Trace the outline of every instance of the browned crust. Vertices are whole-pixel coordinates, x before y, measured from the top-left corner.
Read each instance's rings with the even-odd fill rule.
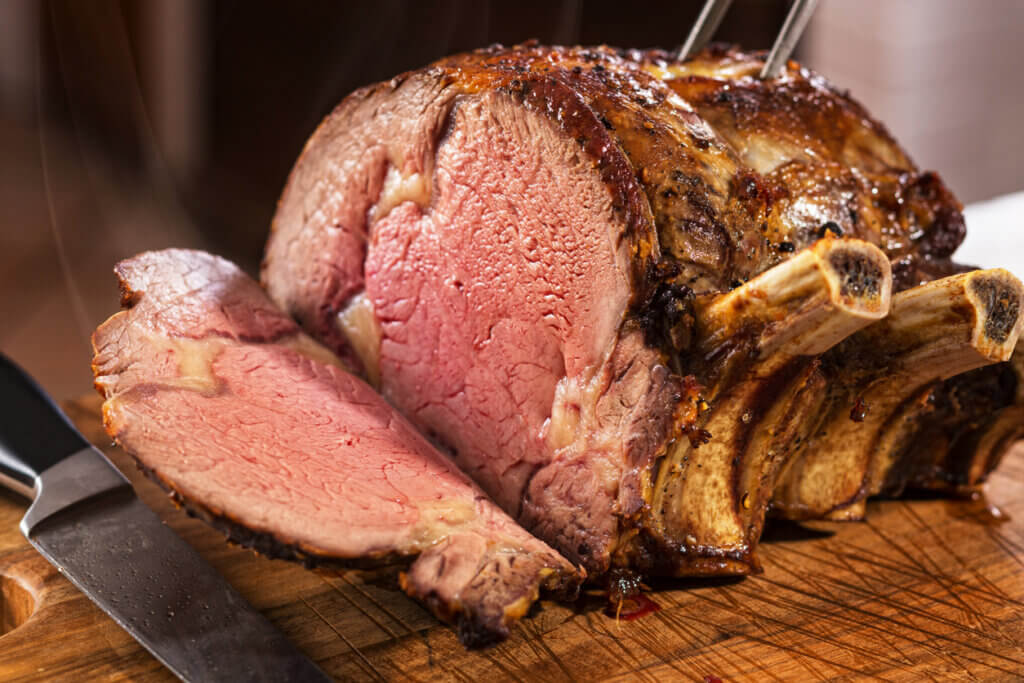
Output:
[[[859,197],[835,225],[838,234],[863,238],[882,247],[893,261],[897,290],[949,273],[948,258],[963,237],[961,205],[933,172],[920,173],[882,124],[871,118],[860,104],[808,69],[789,67],[784,77],[768,84],[753,77],[764,56],[718,45],[682,64],[663,51],[621,51],[606,47],[548,47],[531,43],[510,47],[498,46],[445,58],[428,67],[359,90],[347,97],[324,122],[341,117],[358,102],[392,94],[413,77],[435,81],[448,96],[499,89],[553,120],[596,163],[626,228],[622,235],[634,257],[632,315],[642,319],[668,283],[678,288],[696,285],[701,293],[724,291],[783,260],[821,236],[822,225],[780,225],[777,205],[791,195],[785,177],[766,177],[743,165],[727,140],[700,124],[702,119],[768,133],[792,129],[801,132],[835,162],[855,163],[854,190]],[[712,271],[687,261],[685,242],[701,240],[719,255]],[[874,146],[844,150],[851,138],[870,136]],[[688,114],[673,97],[678,91],[700,114]],[[746,76],[728,78],[705,75],[726,68]],[[678,75],[656,79],[650,71],[652,65]],[[677,288],[677,298],[686,299],[686,290]]]
[[[885,171],[895,168],[913,168],[913,162],[883,124],[873,118],[865,108],[846,91],[839,89],[811,70],[792,61],[788,62],[780,77],[765,82],[758,77],[767,56],[767,51],[744,51],[735,46],[718,43],[680,63],[678,55],[658,49],[625,52],[629,57],[640,63],[660,66],[670,71],[678,70],[678,79],[694,85],[693,89],[687,89],[688,101],[698,108],[726,112],[749,132],[814,131],[813,137],[807,139],[807,144],[826,149],[834,157],[841,156],[849,139],[863,130],[869,133],[881,147],[871,152],[861,149],[860,161],[872,164],[864,170]],[[720,86],[729,83],[728,91]]]
[[[768,177],[776,188],[775,200],[785,206],[787,192],[799,196],[828,189],[814,186],[817,176],[830,178],[855,196],[836,206],[837,221],[826,225],[839,234],[862,237],[883,247],[892,262],[896,292],[969,269],[949,260],[965,234],[962,206],[934,172],[920,172],[883,124],[873,119],[860,103],[813,72],[791,62],[781,77],[768,83],[757,78],[765,53],[745,53],[732,46],[716,45],[683,64],[664,51],[628,52],[629,58],[673,73],[666,81],[720,131],[733,129],[744,135],[763,133],[767,138],[792,130],[832,165],[788,165]],[[949,380],[933,392],[929,407],[922,407],[917,434],[889,474],[886,490],[891,495],[908,486],[958,490],[979,484],[1022,431],[997,418],[1006,411],[1024,407],[1004,390],[1010,372],[1006,363]],[[788,232],[769,217],[762,229],[771,239],[788,241],[798,248],[818,236],[815,225],[799,226]]]
[[[562,601],[573,601],[577,599],[581,582],[578,577],[568,576],[545,564],[537,557],[530,556],[516,559],[514,567],[499,557],[490,559],[483,566],[457,601],[443,600],[431,587],[418,585],[410,574],[402,572],[399,576],[400,586],[407,594],[424,603],[441,620],[455,625],[461,642],[467,647],[474,648],[491,646],[507,638],[511,624],[524,616],[536,602],[542,589]],[[511,592],[507,578],[509,572],[524,579],[514,583],[519,589]],[[466,604],[471,602],[481,607],[473,611],[466,608]]]
[[[745,53],[732,46],[716,45],[684,62],[661,50],[626,52],[627,56],[660,72],[668,85],[694,107],[730,144],[739,145],[741,140],[757,135],[814,152],[806,157],[801,149],[794,161],[765,176],[750,171],[752,186],[770,188],[766,210],[756,217],[769,241],[801,248],[818,237],[823,224],[830,221],[841,234],[868,240],[882,247],[893,262],[896,291],[949,274],[946,263],[965,235],[962,207],[935,172],[921,172],[881,123],[871,117],[861,104],[811,70],[790,62],[780,78],[764,81],[755,76],[763,64],[765,52]],[[773,205],[817,190],[811,184],[820,182],[827,179],[820,189],[827,192],[831,184],[846,183],[853,194],[836,203],[836,216],[825,215],[815,224],[781,225]],[[760,265],[761,269],[785,258],[785,253],[776,253]],[[799,180],[792,175],[806,168],[810,176]]]

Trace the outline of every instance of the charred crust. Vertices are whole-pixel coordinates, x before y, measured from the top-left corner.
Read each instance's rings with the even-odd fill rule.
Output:
[[[509,634],[508,626],[499,619],[489,618],[482,618],[469,612],[460,604],[444,600],[432,591],[425,594],[418,592],[410,583],[405,573],[399,575],[399,586],[411,597],[422,602],[427,609],[440,620],[454,625],[460,644],[469,649],[482,649],[493,646],[507,639]]]
[[[132,290],[120,273],[118,273],[119,279],[120,301],[121,307],[126,310],[131,308],[137,304],[141,297],[141,293]]]
[[[943,275],[950,256],[965,236],[960,204],[935,173],[917,171],[910,159],[881,124],[871,118],[860,104],[810,70],[789,66],[784,77],[767,83],[754,77],[762,62],[760,55],[742,52],[736,47],[716,46],[685,61],[712,71],[717,67],[728,67],[729,77],[696,76],[672,55],[661,51],[629,51],[629,58],[669,70],[665,82],[689,103],[729,141],[738,131],[785,137],[788,131],[806,132],[821,149],[820,157],[834,160],[833,166],[849,171],[845,198],[833,191],[835,216],[823,227],[806,221],[780,231],[776,248],[752,266],[751,276],[786,257],[786,241],[800,248],[816,233],[846,231],[884,247],[893,264],[897,292]],[[742,167],[734,178],[734,198],[754,212],[763,197]],[[732,260],[724,259],[722,271],[728,277],[739,275],[741,249],[738,241],[730,246]],[[866,134],[878,141],[874,148],[851,149],[850,141]],[[790,165],[818,167],[796,158],[769,176],[773,178]],[[822,168],[812,173],[823,174],[834,184],[836,177]],[[761,210],[772,211],[771,199],[761,204]],[[822,183],[813,176],[807,182]],[[893,233],[904,239],[891,239]]]
[[[635,315],[635,320],[643,331],[645,343],[650,347],[676,353],[688,350],[693,340],[696,321],[694,310],[694,293],[689,287],[671,282],[662,282],[657,285],[649,298]]]
[[[958,208],[951,206],[939,206],[935,212],[933,221],[919,243],[921,252],[926,257],[934,260],[949,259],[962,242],[966,235],[966,226],[962,213]]]
[[[916,257],[908,255],[898,259],[891,259],[891,263],[893,284],[893,292],[903,291],[921,283],[918,267],[919,263]]]
[[[903,246],[885,250],[893,263],[893,291],[901,291],[959,271],[949,259],[965,237],[966,232],[961,205],[935,172],[904,171],[890,178],[875,177],[869,182],[875,208],[882,211],[887,223],[899,226],[899,231],[909,239],[901,241]],[[884,242],[880,236],[875,236],[872,241]]]
[[[843,237],[844,232],[840,226],[834,221],[828,221],[822,225],[817,234],[818,238],[824,238],[830,233],[837,237]],[[857,214],[855,210],[850,210],[850,219],[852,223],[856,224],[857,220]]]
[[[930,397],[942,386],[937,382],[921,391],[915,392],[905,398],[890,414],[875,435],[869,452],[882,452],[877,447],[877,441],[899,421],[910,419],[917,423],[917,433],[920,433],[920,427],[934,408],[930,401],[925,401],[922,406],[922,392]],[[896,454],[882,481],[882,493],[890,493],[897,490],[902,491],[906,482],[912,476],[906,449],[901,453]],[[839,511],[861,502],[869,495],[868,486],[874,474],[868,464],[859,490],[847,500],[834,506],[830,512]]]
[[[542,589],[564,602],[577,599],[581,577],[561,571],[539,556],[526,557],[524,561],[516,562],[517,556],[501,557],[492,554],[485,556],[474,578],[462,588],[454,599],[444,599],[435,589],[420,585],[408,574],[402,573],[399,578],[400,587],[411,597],[421,601],[441,620],[455,625],[460,641],[468,648],[487,647],[506,639],[509,634],[509,624],[524,615],[535,602]]]
[[[914,176],[906,181],[904,194],[916,213],[920,214],[926,229],[915,241],[920,252],[926,259],[948,259],[961,244],[966,234],[966,228],[962,213],[962,207],[935,172],[925,172]]]
[[[761,174],[749,169],[741,169],[732,180],[732,194],[741,201],[756,203],[767,212],[776,203],[790,194],[784,185],[770,180]],[[756,211],[751,215],[757,215]]]
[[[972,477],[980,441],[1004,411],[1015,403],[1020,380],[1011,362],[1003,362],[970,371],[946,380],[932,395],[932,410],[922,418],[918,432],[924,438],[916,440],[901,455],[887,478],[883,492],[887,495],[897,495],[905,488],[954,491],[980,483],[998,463],[1000,457],[1019,433],[1012,433],[994,448],[989,460],[980,464],[980,479]]]
[[[628,560],[629,566],[635,572],[646,575],[685,577],[739,576],[761,573],[761,567],[753,548],[747,545],[734,548],[725,548],[703,545],[689,547],[684,543],[673,542],[653,533],[646,527],[639,530],[629,550]]]
[[[729,381],[735,381],[744,374],[755,355],[760,331],[760,326],[752,322],[747,322],[736,329],[719,344],[699,355],[694,353],[683,359],[683,370],[694,374],[704,386],[711,386]]]

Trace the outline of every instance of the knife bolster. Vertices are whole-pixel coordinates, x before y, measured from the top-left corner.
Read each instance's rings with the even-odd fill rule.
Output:
[[[35,480],[35,498],[19,525],[26,539],[40,523],[65,509],[99,495],[111,493],[121,489],[132,491],[131,484],[121,473],[100,451],[91,446],[81,450],[43,471]]]

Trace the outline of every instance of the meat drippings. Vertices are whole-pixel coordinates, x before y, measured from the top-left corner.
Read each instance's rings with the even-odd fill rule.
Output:
[[[660,606],[645,595],[643,591],[651,589],[642,583],[640,576],[629,570],[614,569],[609,573],[607,595],[608,603],[605,608],[605,614],[619,620],[632,621],[660,610]]]
[[[344,335],[362,363],[367,381],[374,387],[380,389],[380,356],[381,330],[371,301],[363,291],[354,297],[337,317],[338,328]]]

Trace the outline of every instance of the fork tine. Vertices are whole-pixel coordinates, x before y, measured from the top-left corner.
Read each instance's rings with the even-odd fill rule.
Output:
[[[760,74],[760,79],[772,79],[777,77],[790,56],[814,11],[818,0],[795,0],[788,13],[783,26],[775,41],[763,68]]]
[[[706,0],[700,13],[685,42],[677,54],[679,61],[683,60],[699,51],[706,46],[717,29],[733,0]]]

